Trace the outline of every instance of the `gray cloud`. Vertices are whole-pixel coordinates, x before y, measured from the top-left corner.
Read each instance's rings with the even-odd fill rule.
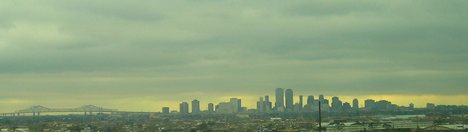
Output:
[[[254,94],[260,96],[276,87],[290,87],[307,94],[324,93],[338,95],[422,94],[437,95],[467,95],[468,49],[467,40],[468,28],[467,1],[461,1],[326,1],[297,1],[291,2],[275,1],[131,1],[7,1],[0,4],[0,88],[11,91],[0,93],[3,100],[24,105],[39,103],[52,104],[56,98],[87,99],[115,100],[119,98],[150,97],[154,99],[177,101],[185,97],[206,95],[229,96],[227,92],[236,96]],[[112,101],[96,101],[96,103],[107,104]]]

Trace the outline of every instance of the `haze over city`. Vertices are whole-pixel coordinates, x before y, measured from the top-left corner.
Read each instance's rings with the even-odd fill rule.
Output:
[[[60,1],[52,0],[30,1],[7,0],[0,2],[0,112],[9,112],[35,105],[54,107],[72,107],[90,104],[122,110],[156,112],[166,105],[176,110],[180,102],[198,99],[203,110],[207,104],[227,101],[231,98],[241,98],[243,107],[255,108],[258,97],[270,95],[274,101],[274,88],[294,88],[294,95],[324,95],[328,100],[333,96],[339,96],[341,100],[349,102],[358,97],[361,107],[365,99],[387,100],[399,105],[414,103],[416,107],[425,107],[427,102],[454,105],[468,105],[468,32],[468,1],[455,0],[447,1],[416,0],[378,1],[311,1],[307,0],[289,1],[116,1],[109,0],[89,1]]]

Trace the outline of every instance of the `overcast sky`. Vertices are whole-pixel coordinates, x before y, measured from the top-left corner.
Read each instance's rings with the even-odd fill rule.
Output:
[[[169,106],[178,110],[178,102],[200,99],[204,110],[207,102],[227,101],[230,96],[244,98],[244,104],[252,109],[258,96],[273,95],[274,87],[291,88],[298,94],[311,95],[342,96],[347,102],[356,97],[362,100],[368,98],[388,99],[402,106],[415,101],[417,106],[424,106],[426,102],[450,104],[468,104],[468,0],[412,0],[364,1],[360,0],[324,1],[298,0],[293,1],[257,0],[240,1],[234,0],[169,0],[165,1],[143,0],[139,1],[125,0],[118,1],[112,0],[2,0],[0,4],[0,111],[12,111],[34,105],[42,105],[50,107],[72,107],[89,104],[126,110],[145,111],[160,111],[160,107]]]

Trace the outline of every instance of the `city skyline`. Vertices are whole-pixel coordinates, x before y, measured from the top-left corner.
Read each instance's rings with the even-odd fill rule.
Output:
[[[435,104],[431,102],[426,102],[422,107],[416,107],[412,101],[406,105],[393,104],[391,100],[367,98],[367,99],[361,101],[357,98],[353,98],[352,101],[346,101],[342,100],[337,96],[326,96],[322,94],[319,94],[319,98],[313,99],[314,95],[307,95],[313,98],[308,98],[307,102],[303,105],[303,96],[302,94],[294,96],[293,90],[289,88],[285,90],[284,88],[275,88],[275,97],[279,97],[279,100],[275,98],[275,102],[271,102],[269,96],[271,95],[260,96],[255,104],[256,104],[256,108],[252,108],[236,104],[232,104],[233,99],[237,100],[237,99],[241,100],[243,98],[230,98],[231,105],[235,105],[237,110],[232,111],[230,112],[235,113],[240,112],[240,108],[245,108],[245,112],[248,110],[254,110],[257,112],[302,112],[313,109],[319,109],[307,105],[316,105],[319,103],[313,102],[322,100],[322,105],[326,107],[325,111],[335,112],[339,112],[346,108],[348,112],[349,111],[356,111],[365,108],[373,107],[374,103],[383,101],[396,106],[394,107],[419,108],[425,108],[434,107],[438,105],[451,105],[449,104]],[[197,110],[195,111],[190,111],[190,113],[198,113],[202,111],[209,112],[218,112],[217,109],[218,105],[212,105],[216,102],[210,102],[206,103],[206,109],[200,109],[200,102],[197,98],[193,101],[197,101],[195,106]],[[288,107],[284,104],[289,104],[290,109],[288,111]],[[221,105],[226,102],[219,102],[219,105]],[[274,107],[267,105],[271,105],[275,103]],[[210,107],[215,109],[210,111]],[[297,105],[301,106],[298,108],[295,106]],[[192,102],[192,107],[194,107],[193,104],[195,102]],[[178,109],[182,109],[180,105]],[[174,112],[181,113],[176,110]],[[456,105],[459,106],[466,106],[464,105]],[[168,107],[164,106],[163,109]],[[428,106],[432,104],[434,106]],[[227,109],[232,109],[231,107]],[[181,112],[186,113],[188,112]]]
[[[195,99],[200,101],[201,110],[206,109],[207,103],[229,102],[231,98],[242,99],[241,105],[254,109],[259,98],[268,95],[275,108],[275,88],[293,89],[294,101],[302,94],[304,103],[311,94],[317,99],[321,93],[332,103],[331,97],[335,96],[351,105],[354,98],[358,98],[361,106],[364,99],[387,100],[399,105],[413,104],[417,107],[422,107],[428,102],[439,104],[468,105],[468,36],[468,16],[468,1],[405,0],[385,1],[331,1],[327,0],[269,1],[117,1],[110,0],[90,1],[61,1],[53,0],[27,1],[8,0],[0,2],[0,112],[8,112],[36,105],[72,107],[87,104],[92,104],[129,111],[160,111],[164,105],[175,109],[182,102],[190,103]],[[286,112],[298,101],[292,103],[285,100],[283,105]],[[283,97],[288,98],[284,90]]]
[[[358,96],[354,97],[349,95],[345,96],[336,95],[338,97],[340,97],[340,99],[343,103],[346,102],[350,103],[352,105],[353,101],[355,98],[359,100],[359,108],[365,107],[364,106],[364,101],[367,99],[373,99],[377,101],[382,100],[387,100],[399,106],[408,106],[412,104],[417,108],[425,108],[427,103],[433,103],[437,105],[468,105],[466,104],[460,104],[454,103],[452,104],[448,103],[444,103],[444,101],[440,101],[430,100],[434,96],[423,96],[419,97],[411,96],[403,96],[400,98],[396,98],[393,96]],[[233,96],[244,100],[247,108],[252,109],[256,108],[256,101],[258,101],[259,97],[253,95],[246,98],[244,97],[246,96]],[[204,102],[200,104],[200,110],[207,110],[207,107],[208,103],[218,103],[215,101],[204,101]],[[457,100],[455,99],[464,99],[464,97],[445,96],[444,98]],[[332,97],[335,97],[335,95],[326,95],[324,93],[324,98],[327,99],[331,102]],[[230,97],[226,96],[221,99],[216,100],[222,102],[228,101]],[[270,96],[270,100],[272,100],[273,106],[274,106],[276,98],[270,94],[266,96]],[[299,103],[299,95],[295,95],[294,98],[294,103]],[[419,99],[423,101],[410,101],[409,98],[421,98]],[[169,105],[165,104],[167,105],[157,105],[160,106],[172,106],[174,105]],[[193,99],[197,99],[201,100],[200,98],[195,98]],[[177,104],[177,101],[173,102]],[[175,106],[174,106],[174,108],[179,108]],[[190,99],[185,99],[188,100],[192,100]],[[429,101],[427,100],[425,99],[429,99]],[[318,96],[319,94],[315,95]]]
[[[371,98],[359,99],[355,97],[351,101],[347,101],[343,100],[338,96],[329,96],[321,94],[316,95],[320,98],[314,98],[314,95],[307,95],[307,100],[304,104],[302,96],[305,96],[301,94],[297,95],[294,95],[293,89],[275,88],[275,96],[283,96],[279,101],[274,98],[274,102],[271,101],[270,95],[260,96],[256,102],[253,102],[257,106],[251,107],[252,102],[243,102],[250,105],[245,106],[240,103],[242,98],[229,97],[229,100],[224,101],[220,102],[209,102],[203,103],[207,105],[201,104],[199,99],[195,98],[190,101],[179,101],[177,107],[169,107],[174,105],[160,105],[162,106],[160,110],[142,111],[138,112],[159,112],[167,114],[175,112],[184,114],[193,113],[195,114],[203,112],[219,112],[217,109],[218,105],[223,105],[229,108],[220,108],[226,111],[226,109],[232,109],[227,112],[220,112],[221,113],[237,113],[242,111],[246,112],[246,110],[254,110],[257,112],[284,112],[288,113],[295,112],[302,112],[309,111],[312,109],[318,109],[317,107],[307,106],[310,105],[317,105],[318,103],[313,101],[318,101],[322,100],[322,107],[327,107],[321,110],[332,112],[340,112],[347,104],[349,112],[360,110],[367,110],[367,107],[373,107],[368,104],[368,101],[372,101],[371,103],[379,102],[382,101],[387,102],[397,107],[416,108],[428,108],[428,105],[433,105],[432,107],[439,105],[446,105],[467,106],[463,104],[436,104],[432,102],[426,102],[418,107],[412,102],[406,105],[397,104],[387,99],[377,99]],[[292,105],[290,110],[286,109],[286,100],[292,100]],[[266,103],[261,104],[260,105],[258,101],[270,101],[270,106],[269,111]],[[279,109],[272,104],[279,104],[281,107],[281,103],[284,103],[284,106]],[[293,98],[287,99],[286,96],[287,92],[291,97],[291,94]],[[299,111],[296,110],[299,103],[301,107]],[[18,109],[14,111],[4,112],[5,113],[9,113],[14,112],[21,109]],[[39,106],[43,107],[41,105],[35,105],[32,107]],[[233,110],[231,105],[235,105]],[[91,105],[83,105],[86,106],[95,106]]]

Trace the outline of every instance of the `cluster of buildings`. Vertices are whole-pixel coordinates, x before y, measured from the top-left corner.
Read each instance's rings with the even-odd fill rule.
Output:
[[[257,102],[257,107],[256,111],[259,112],[309,112],[318,111],[320,105],[323,112],[324,111],[330,111],[337,112],[350,111],[355,110],[356,112],[359,108],[359,104],[357,99],[353,100],[352,105],[347,102],[343,103],[338,97],[332,97],[331,106],[328,99],[325,99],[323,95],[319,95],[319,98],[317,99],[312,95],[307,96],[306,102],[304,104],[304,96],[299,94],[298,102],[294,104],[294,94],[292,89],[287,89],[285,90],[281,88],[277,88],[275,91],[275,105],[273,106],[269,99],[269,96],[262,97],[261,96]]]
[[[234,98],[230,98],[230,101],[228,102],[221,102],[215,106],[213,103],[209,103],[206,111],[204,112],[214,113],[212,112],[221,113],[237,113],[242,111],[246,111],[247,109],[246,107],[242,107],[241,100],[242,99]],[[196,99],[192,101],[191,102],[191,113],[195,113],[199,113],[203,112],[200,110],[200,101]],[[190,107],[188,102],[181,102],[179,105],[179,109],[178,113],[185,114],[186,114],[190,113],[189,111]],[[168,107],[163,107],[161,112],[165,114],[174,113],[178,111],[170,111],[170,108]]]
[[[297,100],[294,99],[294,93],[292,89],[275,88],[275,92],[274,103],[268,95],[259,98],[259,99],[256,103],[256,109],[247,109],[246,107],[242,107],[241,99],[237,98],[232,98],[227,102],[221,102],[217,104],[209,103],[205,112],[212,113],[224,113],[253,112],[259,113],[280,112],[292,113],[303,112],[315,112],[319,110],[319,106],[322,111],[334,113],[345,113],[363,111],[382,111],[380,112],[389,111],[393,111],[403,109],[414,109],[414,105],[415,104],[411,103],[407,106],[400,106],[393,104],[389,101],[385,100],[378,100],[368,99],[364,101],[364,107],[362,108],[359,107],[359,100],[356,98],[351,101],[353,102],[343,102],[339,97],[335,96],[330,99],[332,100],[327,99],[321,94],[317,98],[312,95],[305,97],[303,95],[299,95]],[[166,114],[173,113],[180,113],[185,114],[190,113],[190,104],[187,102],[183,102],[179,104],[179,111],[170,111],[169,107],[162,107],[162,113]],[[191,102],[191,113],[201,113],[200,106],[200,101],[196,99]],[[426,108],[431,109],[435,108],[435,105],[431,103],[428,103]]]

